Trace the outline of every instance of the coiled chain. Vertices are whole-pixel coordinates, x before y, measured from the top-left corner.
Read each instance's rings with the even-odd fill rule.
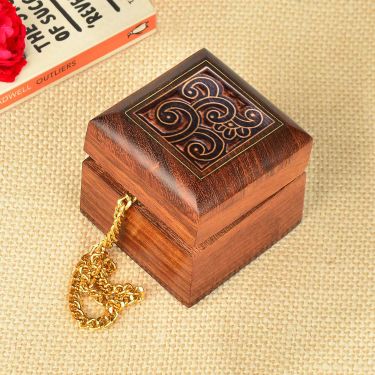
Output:
[[[109,282],[108,277],[115,271],[116,266],[109,256],[108,251],[117,241],[121,225],[125,217],[127,211],[137,199],[129,194],[118,200],[114,215],[114,220],[110,229],[103,239],[97,244],[93,246],[89,252],[82,256],[73,273],[69,297],[69,305],[72,315],[79,323],[82,328],[96,329],[106,327],[115,321],[122,309],[130,305],[141,301],[144,297],[144,292],[142,286],[134,287],[131,283],[115,285]],[[97,318],[91,318],[82,310],[82,297],[89,296],[104,306],[105,310],[104,314]]]

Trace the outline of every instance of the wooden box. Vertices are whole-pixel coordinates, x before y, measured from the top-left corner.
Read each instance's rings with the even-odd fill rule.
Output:
[[[138,203],[130,209],[125,229],[117,244],[163,286],[186,306],[191,306],[290,231],[301,221],[304,201],[305,174],[313,139],[290,119],[207,50],[200,50],[180,64],[91,121],[88,126],[84,149],[90,156],[83,162],[82,179],[81,210],[100,230],[107,231],[111,224],[116,200],[128,191],[138,198]]]

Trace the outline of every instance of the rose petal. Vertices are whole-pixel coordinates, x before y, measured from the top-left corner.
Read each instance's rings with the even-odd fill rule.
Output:
[[[0,77],[0,81],[8,82],[12,82],[26,63],[24,56],[25,44],[26,29],[21,20],[16,13],[15,7],[7,0],[0,0]]]

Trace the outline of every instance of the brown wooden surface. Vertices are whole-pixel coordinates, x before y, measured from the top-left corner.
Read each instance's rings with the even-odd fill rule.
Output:
[[[187,306],[194,304],[234,273],[287,233],[300,222],[302,215],[305,180],[304,173],[293,181],[249,212],[242,215],[239,219],[199,245],[190,246],[148,210],[142,202],[137,203],[129,212],[128,218],[119,240],[119,246],[178,299]],[[83,163],[82,180],[81,211],[102,230],[106,231],[111,226],[113,211],[116,201],[128,189],[114,180],[90,158]]]
[[[151,214],[177,234],[179,238],[191,247],[198,246],[223,229],[288,184],[304,172],[309,158],[312,142],[311,137],[302,130],[290,119],[220,61],[205,50],[201,50],[171,70],[93,120],[89,123],[85,144],[85,151],[117,182],[124,186],[140,200]],[[202,67],[212,69],[204,72],[206,80],[217,71],[223,74],[217,80],[223,88],[222,96],[231,100],[239,112],[250,103],[258,103],[264,114],[275,122],[261,133],[257,134],[245,143],[227,141],[228,152],[210,162],[193,162],[187,150],[166,131],[160,132],[160,125],[155,119],[157,107],[177,98],[175,86],[181,84],[186,77],[186,72],[193,68],[193,73]],[[191,140],[195,145],[198,141],[195,133]],[[260,134],[268,134],[262,140]]]

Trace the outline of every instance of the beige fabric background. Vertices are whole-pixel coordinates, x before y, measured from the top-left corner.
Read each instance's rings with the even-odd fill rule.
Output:
[[[17,106],[0,117],[1,172],[0,191],[1,226],[0,295],[0,374],[334,374],[375,374],[375,235],[374,230],[375,138],[375,4],[373,0],[333,1],[161,1],[155,1],[159,17],[158,34]],[[71,272],[80,255],[102,235],[79,211],[81,161],[85,158],[82,148],[87,120],[142,86],[204,45],[222,59],[292,117],[314,136],[315,145],[309,169],[304,221],[297,229],[190,310],[183,307],[136,264],[116,249],[114,254],[119,264],[117,279],[142,284],[148,291],[147,299],[143,304],[127,310],[117,324],[102,332],[80,331],[71,319],[66,298]]]

